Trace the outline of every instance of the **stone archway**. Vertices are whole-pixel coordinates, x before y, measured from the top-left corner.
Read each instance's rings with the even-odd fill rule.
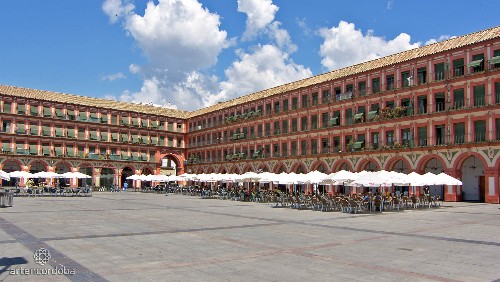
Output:
[[[273,170],[274,173],[279,174],[283,172],[287,172],[285,165],[281,164],[283,163],[280,163],[276,164]]]
[[[173,155],[169,154],[163,157],[161,161],[161,165],[160,174],[163,175],[176,175],[178,174],[178,170],[181,168],[179,160]]]
[[[474,201],[485,202],[485,189],[486,185],[485,180],[485,168],[482,160],[477,155],[473,155],[468,157],[463,161],[461,166],[462,182],[462,199],[465,201]]]
[[[103,167],[101,168],[100,179],[100,186],[108,188],[109,187],[111,187],[116,184],[115,183],[116,168],[112,167]]]
[[[21,169],[21,165],[17,162],[13,160],[8,160],[4,162],[1,169],[8,173],[11,172],[16,171],[20,171]],[[18,180],[19,179],[13,178],[12,177],[9,181],[5,180],[2,180],[2,185],[3,187],[12,186],[12,187],[15,186],[15,185]]]
[[[57,163],[55,167],[55,172],[61,174],[68,172],[71,172],[71,166],[69,163],[65,162],[62,161],[62,162]],[[57,182],[58,182],[61,187],[66,187],[70,186],[70,182],[71,180],[67,178],[59,178]]]
[[[341,161],[336,164],[333,169],[333,172],[337,172],[342,170],[351,171],[353,171],[352,170],[348,162],[346,161]]]
[[[90,178],[80,179],[78,179],[78,186],[81,187],[87,186],[92,186],[94,176],[93,167],[91,164],[81,164],[79,168],[79,172],[90,176]]]
[[[123,184],[126,182],[128,183],[129,187],[131,187],[133,186],[129,184],[131,184],[127,178],[128,177],[134,175],[135,173],[133,168],[126,166],[127,167],[123,167],[122,170],[120,182],[123,188]]]
[[[389,167],[388,171],[395,171],[401,173],[408,174],[412,172],[411,168],[409,167],[407,162],[406,161],[402,159],[397,159],[399,160],[394,160]]]
[[[241,174],[239,169],[236,165],[232,167],[230,171],[230,173],[235,174]]]

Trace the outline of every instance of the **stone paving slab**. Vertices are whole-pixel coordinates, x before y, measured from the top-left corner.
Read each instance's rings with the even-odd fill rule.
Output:
[[[264,203],[245,203],[226,200],[204,199],[190,196],[135,193],[105,193],[94,193],[93,197],[62,197],[16,198],[12,208],[0,209],[0,281],[254,281],[336,281],[340,280],[361,281],[490,281],[500,279],[500,206],[475,203],[445,203],[443,208],[367,214],[352,214],[276,208]],[[52,268],[60,265],[74,269],[76,274],[44,276],[11,274],[11,269],[28,268],[33,269]],[[48,249],[52,256],[50,263],[42,266],[34,262],[33,252],[42,247]]]

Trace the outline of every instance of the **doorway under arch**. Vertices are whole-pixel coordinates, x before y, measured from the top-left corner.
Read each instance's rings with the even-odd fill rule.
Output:
[[[485,202],[485,184],[484,167],[482,162],[478,157],[473,155],[469,157],[463,162],[461,170],[462,170],[462,199],[465,201],[474,201]]]
[[[78,185],[79,187],[90,186],[92,185],[93,177],[94,177],[93,172],[93,167],[89,164],[85,164],[80,166],[79,171],[80,172],[82,173],[90,176],[90,178],[78,179]]]
[[[134,174],[134,172],[132,168],[128,167],[124,167],[122,170],[122,172],[120,182],[123,188],[123,184],[126,182],[127,182],[129,187],[134,187],[130,184],[132,184],[132,180],[127,180],[127,176],[128,177]]]
[[[115,184],[114,182],[115,176],[115,172],[116,172],[115,168],[109,167],[103,167],[102,169],[101,167],[100,182],[100,186],[103,187],[111,187]]]
[[[2,170],[3,170],[8,173],[11,172],[16,171],[20,171],[21,169],[20,165],[16,162],[12,160],[7,160],[3,165]],[[12,178],[8,181],[6,180],[2,180],[2,186],[4,187],[11,186],[13,187],[18,180],[17,178]]]

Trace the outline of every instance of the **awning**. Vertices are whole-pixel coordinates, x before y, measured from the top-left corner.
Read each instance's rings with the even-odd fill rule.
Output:
[[[338,125],[338,122],[339,118],[337,117],[333,117],[329,120],[329,124],[332,125]]]
[[[468,67],[479,67],[483,61],[483,59],[479,59],[481,60],[477,60],[471,61],[468,65]]]
[[[354,149],[359,149],[363,148],[363,146],[364,142],[355,142],[353,146]]]
[[[496,56],[494,57],[493,57],[489,60],[490,64],[496,64],[500,63],[500,56]]]
[[[367,116],[369,121],[370,120],[371,120],[375,118],[378,113],[378,111],[370,111]]]
[[[354,115],[354,119],[357,120],[361,120],[363,117],[364,113],[357,113],[359,114]]]

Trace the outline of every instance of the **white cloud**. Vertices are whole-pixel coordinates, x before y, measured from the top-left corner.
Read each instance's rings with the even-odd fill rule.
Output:
[[[129,67],[129,72],[133,74],[136,74],[140,72],[141,71],[141,67],[135,64],[130,64]]]
[[[277,21],[275,21],[270,25],[269,26],[269,36],[275,40],[279,48],[285,50],[289,53],[294,53],[297,49],[297,45],[293,44],[290,36],[287,30],[281,29],[280,27],[281,23]]]
[[[457,36],[442,35],[437,39],[430,39],[426,41],[424,45],[427,45],[439,42],[450,39],[454,38]]]
[[[246,31],[244,32],[243,39],[246,40],[251,40],[263,29],[273,21],[276,13],[280,9],[272,3],[272,0],[238,0],[238,11],[247,14],[246,27]]]
[[[393,0],[389,0],[387,3],[386,9],[389,10],[391,10],[393,6],[394,1]]]
[[[119,72],[115,74],[113,74],[105,75],[101,77],[101,81],[102,80],[114,81],[120,79],[125,79],[126,77],[123,73]]]
[[[321,64],[329,70],[332,70],[375,59],[392,54],[419,47],[420,43],[410,43],[411,37],[405,33],[400,34],[392,40],[386,40],[381,37],[374,36],[373,31],[369,30],[364,36],[360,30],[355,30],[355,24],[341,21],[337,27],[333,27],[329,29],[323,28],[319,30],[319,34],[324,38],[324,42],[320,45],[320,54],[323,58]]]
[[[255,46],[253,52],[249,54],[245,53],[240,50],[238,53],[240,59],[234,62],[225,72],[227,80],[221,83],[221,91],[218,96],[211,97],[218,100],[223,99],[231,99],[239,96],[243,94],[248,94],[257,91],[273,87],[312,76],[310,69],[294,63],[289,57],[287,53],[272,45]],[[215,100],[210,100],[207,104],[213,104]]]
[[[107,14],[111,23],[115,23],[116,22],[121,18],[125,16],[130,15],[133,10],[134,10],[135,6],[127,1],[126,0],[122,2],[122,0],[105,0],[103,3],[102,7],[103,11]]]

